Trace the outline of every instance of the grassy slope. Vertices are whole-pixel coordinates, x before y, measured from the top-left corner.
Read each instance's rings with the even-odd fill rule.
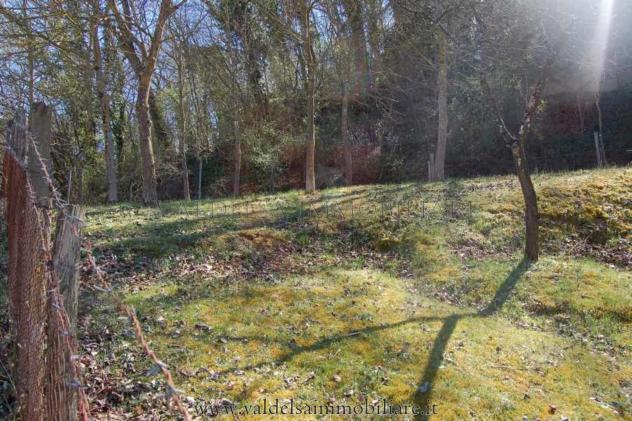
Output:
[[[144,320],[155,350],[177,372],[176,380],[188,396],[208,400],[224,396],[238,403],[292,397],[312,403],[353,403],[384,398],[393,403],[436,403],[441,420],[475,416],[482,419],[533,418],[609,419],[632,414],[632,273],[627,265],[630,254],[632,171],[620,169],[567,174],[538,176],[535,180],[540,199],[545,256],[530,268],[521,263],[521,202],[518,184],[510,177],[455,181],[427,185],[371,186],[329,190],[310,197],[297,192],[241,199],[231,215],[216,215],[232,202],[166,203],[158,211],[125,205],[90,210],[88,236],[95,242],[104,266],[116,278]],[[137,361],[125,371],[141,382],[151,382],[145,371],[148,367],[127,338],[116,337],[96,359],[111,361],[109,376],[121,375],[121,361]],[[87,335],[95,337],[107,326],[114,332],[126,329],[102,295],[89,299],[94,319]],[[123,410],[141,412],[148,410],[132,403],[152,400],[152,388],[129,391]],[[263,203],[287,206],[284,210],[265,211]],[[440,218],[452,209],[463,218]],[[556,405],[555,416],[549,413],[550,405]]]

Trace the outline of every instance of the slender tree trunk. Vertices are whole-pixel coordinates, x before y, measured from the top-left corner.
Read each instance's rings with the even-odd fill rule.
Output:
[[[241,141],[239,123],[236,118],[233,123],[234,123],[234,162],[233,185],[233,195],[236,197],[240,195],[240,181],[241,159]]]
[[[27,94],[28,108],[34,103],[34,59],[33,38],[31,28],[31,24],[29,19],[27,19],[28,15],[28,4],[27,0],[22,0],[22,11],[24,19],[24,22],[28,22],[27,27],[27,47],[26,45],[27,53],[28,83],[28,90]],[[30,115],[29,120],[30,122]]]
[[[158,202],[156,177],[154,155],[152,140],[152,122],[150,112],[149,100],[150,88],[150,77],[142,75],[139,79],[139,84],[136,105],[136,113],[139,124],[139,138],[142,168],[142,196],[144,204],[150,206],[157,206]]]
[[[365,33],[364,28],[364,19],[362,11],[363,2],[355,0],[345,0],[344,5],[345,11],[348,16],[348,20],[351,31],[351,40],[354,53],[355,75],[354,94],[357,100],[366,96],[368,84],[368,68],[367,59],[368,53]]]
[[[35,81],[34,72],[34,63],[32,43],[29,36],[28,49],[27,59],[28,65],[28,71],[29,75],[28,82],[28,101],[29,106],[34,103],[34,85]]]
[[[598,126],[599,130],[598,135],[598,152],[601,156],[601,165],[607,166],[607,160],[605,154],[603,139],[603,119],[601,105],[600,97],[600,93],[598,90],[595,94],[595,105],[597,110],[598,116]]]
[[[304,6],[303,40],[307,71],[306,91],[307,97],[307,120],[306,143],[306,192],[314,192],[316,189],[315,172],[315,149],[316,139],[314,115],[315,113],[315,60],[311,37],[310,22],[310,13],[309,0]]]
[[[109,203],[116,203],[118,200],[118,188],[117,165],[117,154],[112,132],[109,105],[109,95],[104,95],[101,99],[102,119],[103,131],[105,140],[106,171],[108,188],[107,199]]]
[[[594,131],[594,141],[598,168],[603,168],[604,165],[602,159],[600,144],[600,137],[598,131]]]
[[[511,137],[512,142],[510,143],[512,155],[519,180],[525,204],[525,256],[529,261],[534,262],[538,260],[539,254],[539,240],[538,238],[539,226],[537,200],[537,196],[530,176],[525,148],[527,137],[544,88],[544,81],[540,80],[533,88],[526,107],[523,119],[518,135]]]
[[[28,69],[29,73],[28,92],[29,103],[34,103],[34,61],[33,56],[32,49],[29,44],[28,57]]]
[[[118,201],[117,158],[111,126],[111,120],[109,104],[110,98],[106,88],[106,84],[105,75],[103,69],[103,62],[99,40],[98,31],[98,26],[95,21],[92,35],[94,58],[97,82],[97,93],[99,98],[102,117],[102,128],[105,144],[106,177],[107,179],[107,199],[109,203],[114,203]],[[95,14],[99,13],[98,2],[95,5]],[[109,37],[106,33],[106,49]]]
[[[202,189],[202,170],[203,172],[202,160],[199,154],[198,155],[198,168],[197,189],[197,199],[201,201]]]
[[[364,9],[367,3],[355,0],[345,0],[343,3],[347,17],[347,22],[351,31],[351,48],[353,52],[353,74],[352,101],[361,112],[363,117],[358,116],[358,113],[354,113],[354,120],[357,122],[364,119],[364,129],[370,142],[374,143],[377,136],[374,128],[370,121],[369,113],[367,105],[367,99],[372,80],[369,67],[369,53],[367,45],[367,37],[365,33],[365,22],[371,26],[371,18],[366,16]]]
[[[114,203],[118,201],[118,154],[111,126],[110,103],[110,96],[104,88],[101,100],[102,122],[105,141],[106,172],[108,187],[108,203]]]
[[[526,235],[525,254],[528,259],[533,262],[537,261],[539,256],[539,249],[538,232],[539,228],[537,198],[536,193],[529,172],[523,141],[513,142],[511,149],[516,170],[519,180],[525,203],[525,215]]]
[[[316,141],[315,136],[315,127],[314,114],[315,106],[314,83],[312,76],[309,76],[308,89],[308,99],[307,110],[308,122],[306,137],[306,192],[313,192],[316,190],[315,175],[315,145]]]
[[[377,77],[381,74],[382,60],[380,49],[380,43],[379,38],[381,33],[383,33],[383,10],[382,4],[381,0],[369,1],[368,28],[368,41],[370,49],[368,72],[368,80],[369,90],[373,88]]]
[[[353,184],[353,169],[352,150],[349,133],[348,124],[348,112],[349,94],[345,83],[343,81],[342,88],[342,99],[341,122],[341,133],[344,152],[344,171],[346,184],[349,186]]]
[[[190,202],[190,197],[189,174],[187,162],[187,149],[186,140],[187,122],[185,112],[184,81],[182,57],[178,55],[177,71],[178,83],[178,123],[179,141],[181,160],[183,199]]]
[[[358,78],[357,75],[360,67],[355,59],[355,65],[356,77],[352,77],[352,66],[349,61],[350,55],[353,51],[354,45],[350,42],[345,41],[342,46],[342,54],[336,61],[336,69],[340,76],[341,102],[341,141],[343,148],[343,157],[344,161],[343,168],[345,183],[349,186],[353,184],[353,162],[351,142],[349,130],[349,105],[350,89],[357,91]],[[336,7],[330,10],[329,17],[336,29],[335,36],[340,38],[346,35],[346,27],[349,23],[349,17],[345,23]],[[353,7],[346,1],[344,5],[349,16],[349,7]]]
[[[438,60],[438,77],[437,81],[438,93],[438,126],[436,150],[433,165],[434,174],[432,180],[444,180],[445,176],[444,171],[447,140],[448,120],[447,93],[447,42],[445,34],[439,29],[438,35],[439,39]]]
[[[541,71],[540,79],[533,85],[526,106],[520,128],[517,135],[511,132],[504,121],[496,100],[492,97],[492,103],[505,138],[507,144],[511,149],[514,163],[525,203],[525,258],[532,262],[537,261],[539,256],[539,227],[537,197],[533,183],[530,176],[526,155],[526,142],[534,116],[536,115],[546,80],[547,72]],[[491,97],[492,93],[483,72],[481,78],[481,86]],[[553,59],[551,54],[545,67],[548,71]]]
[[[191,200],[190,193],[189,178],[189,174],[187,160],[187,151],[186,147],[185,138],[181,137],[180,143],[181,165],[182,175],[181,173],[182,178],[183,198],[186,202]]]

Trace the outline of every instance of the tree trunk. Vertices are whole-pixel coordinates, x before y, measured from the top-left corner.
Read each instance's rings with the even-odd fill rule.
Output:
[[[537,110],[541,95],[544,88],[544,80],[540,80],[534,86],[530,95],[519,132],[517,136],[511,136],[503,121],[501,121],[507,135],[509,135],[512,141],[510,145],[514,162],[521,187],[525,204],[525,256],[529,261],[534,262],[538,260],[539,254],[539,241],[538,237],[539,225],[538,217],[537,196],[530,175],[526,156],[525,145],[531,127],[531,123]]]
[[[349,186],[353,184],[353,169],[352,150],[349,133],[348,124],[348,111],[349,95],[345,85],[343,82],[342,89],[342,99],[341,122],[341,133],[344,152],[344,171],[346,184]]]
[[[368,62],[368,87],[370,91],[376,84],[376,80],[381,73],[382,63],[382,58],[380,50],[380,34],[383,33],[383,10],[381,1],[369,1],[368,26],[368,42],[370,49],[370,53]]]
[[[595,94],[595,105],[597,110],[598,118],[598,127],[599,131],[598,136],[599,144],[598,148],[598,152],[601,156],[601,165],[607,166],[607,160],[605,155],[605,151],[603,141],[603,119],[601,105],[600,97],[600,93],[598,90]]]
[[[179,136],[179,141],[181,160],[181,170],[183,194],[183,199],[186,201],[190,201],[190,194],[189,177],[187,161],[187,151],[186,138],[187,124],[185,111],[184,84],[183,65],[181,56],[177,56],[178,98],[178,112],[177,121]]]
[[[316,191],[315,172],[315,149],[316,139],[314,115],[315,113],[315,60],[311,37],[310,22],[310,12],[309,1],[306,0],[304,7],[303,25],[303,40],[307,71],[306,89],[307,105],[307,120],[306,143],[306,189],[307,193]]]
[[[368,54],[364,26],[364,18],[362,12],[363,3],[356,0],[344,0],[344,6],[348,19],[349,25],[351,29],[351,40],[354,53],[355,75],[354,94],[357,100],[366,96],[368,84],[368,71],[367,58]]]
[[[110,97],[106,89],[106,84],[105,75],[103,69],[103,62],[98,33],[98,25],[94,23],[92,36],[94,60],[97,82],[97,93],[99,98],[102,117],[102,131],[104,136],[107,186],[107,199],[108,203],[114,203],[118,201],[117,159],[111,124],[110,108],[109,107]],[[95,5],[95,14],[99,13],[98,2]],[[109,37],[106,33],[106,48]]]
[[[150,37],[151,42],[148,47],[133,34],[131,28],[136,26],[135,18],[132,14],[127,0],[122,2],[123,14],[120,13],[116,0],[108,0],[107,3],[117,22],[119,43],[122,51],[130,63],[138,79],[138,88],[136,104],[136,111],[139,124],[139,131],[143,185],[143,201],[145,205],[154,206],[158,205],[157,189],[154,154],[152,142],[152,123],[150,111],[149,97],[151,93],[150,86],[151,78],[156,66],[158,56],[163,40],[163,32],[168,19],[185,2],[181,1],[175,5],[169,0],[161,0],[159,12],[153,27],[153,33]],[[140,54],[137,54],[137,49],[140,49]]]
[[[511,148],[512,154],[517,173],[520,183],[525,203],[525,223],[526,227],[525,231],[526,235],[525,254],[528,259],[533,262],[537,261],[539,256],[538,232],[539,228],[537,198],[535,190],[529,173],[524,145],[523,141],[513,142]]]
[[[189,174],[187,160],[186,144],[185,143],[184,137],[182,137],[180,142],[181,152],[180,150],[181,158],[181,170],[183,194],[183,198],[186,202],[191,200],[190,193],[189,178]]]
[[[526,142],[534,116],[536,115],[546,80],[547,73],[543,70],[540,77],[533,86],[527,102],[523,117],[517,136],[509,130],[501,114],[497,101],[493,99],[492,103],[507,144],[511,149],[513,159],[525,203],[525,258],[532,262],[537,261],[539,256],[539,244],[538,233],[539,229],[537,197],[529,172],[525,148]],[[481,87],[491,96],[491,91],[483,73],[481,77]],[[553,56],[551,55],[546,66],[547,70],[550,66]]]
[[[594,141],[598,168],[603,168],[604,164],[603,166],[601,151],[600,144],[600,138],[599,134],[596,130],[594,133]]]
[[[26,30],[27,37],[26,41],[27,57],[28,79],[28,88],[27,99],[29,106],[34,103],[35,76],[34,71],[34,57],[33,38],[33,34],[31,28],[31,24],[29,19],[27,19],[28,13],[28,4],[27,0],[23,0],[22,5],[22,9]],[[29,116],[29,123],[30,121],[30,114]]]
[[[136,105],[136,113],[139,124],[139,136],[142,171],[142,197],[144,205],[153,206],[157,206],[158,202],[156,177],[153,146],[152,143],[152,123],[150,113],[149,101],[150,87],[150,77],[144,76],[139,78],[139,84]]]
[[[201,200],[202,190],[202,170],[203,172],[202,160],[198,153],[198,169],[197,190],[197,197],[198,201]]]
[[[240,181],[241,159],[241,143],[239,123],[236,118],[233,123],[234,123],[234,162],[233,185],[233,195],[236,197],[240,195]]]
[[[117,166],[117,154],[111,129],[111,123],[109,107],[109,95],[104,95],[101,99],[102,118],[103,130],[105,142],[106,171],[108,188],[107,199],[109,203],[116,203],[118,200],[118,189]]]
[[[315,175],[315,127],[314,114],[315,106],[314,83],[312,76],[309,76],[308,89],[308,97],[307,112],[308,122],[306,137],[306,192],[313,192],[316,190]]]
[[[438,124],[437,141],[434,161],[433,166],[434,173],[432,177],[434,181],[444,180],[445,176],[444,171],[447,140],[448,120],[447,95],[447,42],[445,34],[439,29],[438,35],[439,39],[438,60],[438,77],[437,81],[438,93]]]
[[[152,89],[150,88],[148,103],[149,104],[150,120],[152,124],[151,129],[151,135],[152,145],[155,151],[154,160],[160,160],[160,155],[156,155],[169,149],[171,145],[170,141],[172,137],[171,128],[167,123],[163,112]]]

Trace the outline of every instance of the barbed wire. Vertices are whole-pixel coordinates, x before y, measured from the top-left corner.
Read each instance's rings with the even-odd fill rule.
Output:
[[[176,388],[171,374],[166,365],[158,358],[145,339],[139,320],[133,307],[126,305],[118,295],[112,294],[116,303],[125,313],[134,327],[137,339],[146,354],[154,363],[160,367],[161,371],[167,382],[167,390],[166,397],[168,402],[173,401],[178,411],[183,417],[185,421],[190,421],[191,417],[188,411],[179,398],[180,390]],[[68,204],[61,199],[61,195],[54,184],[43,160],[32,137],[31,138],[35,153],[43,170],[45,179],[58,207],[58,211],[62,213],[64,218],[71,221],[83,223],[80,219],[68,214],[67,210]],[[106,290],[111,292],[113,289],[106,279],[103,272],[98,266],[92,254],[92,246],[86,249],[88,256],[88,260],[95,274]],[[68,318],[62,303],[60,310]],[[55,291],[59,295],[59,289],[57,284]],[[87,405],[87,400],[84,392],[83,399],[86,399],[85,405]],[[76,229],[78,225],[72,225]]]
[[[49,233],[50,221],[46,213],[47,209],[37,205],[35,194],[27,169],[27,163],[21,159],[16,150],[7,142],[5,146],[11,157],[26,174],[27,206],[31,206],[35,212],[40,235],[40,241],[45,260],[44,266],[48,284],[46,289],[50,296],[51,301],[50,305],[54,310],[61,331],[58,332],[69,358],[73,379],[68,386],[76,389],[78,396],[78,411],[82,421],[89,420],[89,405],[81,380],[81,372],[77,362],[78,358],[74,353],[77,348],[76,337],[71,334],[70,319],[64,305],[64,301],[60,294],[58,277],[53,265],[53,255],[50,245],[50,240],[45,233]],[[14,118],[14,124],[19,125],[18,129],[24,130],[27,142],[30,140],[43,171],[45,178],[49,178],[47,169],[30,132],[19,118]]]
[[[137,317],[134,307],[126,304],[123,301],[117,294],[112,294],[117,305],[123,310],[130,320],[134,328],[138,340],[145,353],[154,364],[154,368],[157,368],[163,375],[167,383],[167,389],[166,398],[173,401],[177,409],[183,417],[185,421],[190,421],[190,416],[188,411],[179,398],[180,390],[176,388],[170,371],[165,363],[161,361],[150,347],[144,336],[140,322]],[[113,289],[107,281],[105,277],[105,272],[97,265],[92,253],[92,246],[86,248],[87,254],[87,259],[98,280],[101,284],[101,290],[104,292],[112,293]]]
[[[46,272],[49,277],[49,284],[47,289],[50,295],[51,301],[50,305],[54,310],[61,330],[59,333],[66,351],[70,358],[70,364],[73,380],[67,385],[77,390],[78,397],[78,412],[82,421],[88,421],[90,418],[90,409],[83,382],[81,382],[82,376],[78,363],[78,356],[74,353],[78,349],[77,344],[76,336],[71,334],[71,327],[70,318],[64,304],[64,300],[60,292],[58,276],[53,264],[53,254],[50,245],[50,240],[46,238],[47,228],[50,224],[45,221],[44,209],[34,206],[37,218],[43,252],[46,260]],[[27,189],[33,205],[35,196],[30,181],[27,176]]]
[[[62,339],[62,343],[70,358],[70,366],[73,379],[68,385],[76,390],[78,395],[78,412],[82,421],[88,421],[90,417],[90,408],[76,354],[77,346],[76,336],[71,333],[71,327],[70,318],[64,304],[64,300],[60,292],[58,276],[53,264],[53,253],[50,246],[50,239],[45,236],[50,226],[47,213],[48,208],[37,206],[37,202],[30,178],[24,162],[18,158],[18,155],[8,143],[5,149],[27,174],[27,191],[31,206],[35,209],[45,258],[44,266],[48,282],[47,290],[51,299],[50,305],[54,310],[61,330],[59,334]],[[161,361],[150,347],[144,336],[141,325],[136,315],[134,308],[125,304],[117,294],[112,294],[113,298],[129,319],[133,326],[138,340],[144,352],[159,368],[166,380],[167,386],[166,400],[173,403],[185,421],[190,421],[191,417],[188,411],[179,398],[180,390],[176,388],[171,373],[166,365]],[[85,223],[82,219],[68,213],[68,205],[62,198],[51,177],[46,164],[40,153],[34,138],[29,131],[25,130],[27,140],[31,145],[42,171],[43,178],[50,190],[54,207],[60,212],[62,217],[70,222],[74,233],[79,237],[79,227]],[[112,292],[112,288],[105,278],[104,273],[98,266],[92,254],[91,244],[87,249],[89,264],[106,291]]]

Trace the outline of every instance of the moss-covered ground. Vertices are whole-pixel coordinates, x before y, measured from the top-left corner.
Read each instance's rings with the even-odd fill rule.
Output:
[[[522,261],[522,201],[518,183],[513,177],[454,180],[443,183],[366,186],[328,190],[309,195],[299,192],[229,199],[163,203],[157,210],[127,204],[89,209],[86,232],[98,261],[114,285],[136,309],[152,347],[170,369],[192,413],[226,399],[240,409],[249,404],[291,399],[313,405],[351,405],[378,402],[436,407],[433,419],[620,419],[632,416],[632,170],[626,168],[538,176],[534,178],[540,201],[542,258],[531,266]],[[165,414],[163,382],[137,347],[132,330],[104,292],[90,290],[91,278],[86,272],[81,335],[94,406],[105,413],[142,417]],[[394,415],[394,419],[422,418],[409,415]],[[296,419],[314,419],[306,414]]]

